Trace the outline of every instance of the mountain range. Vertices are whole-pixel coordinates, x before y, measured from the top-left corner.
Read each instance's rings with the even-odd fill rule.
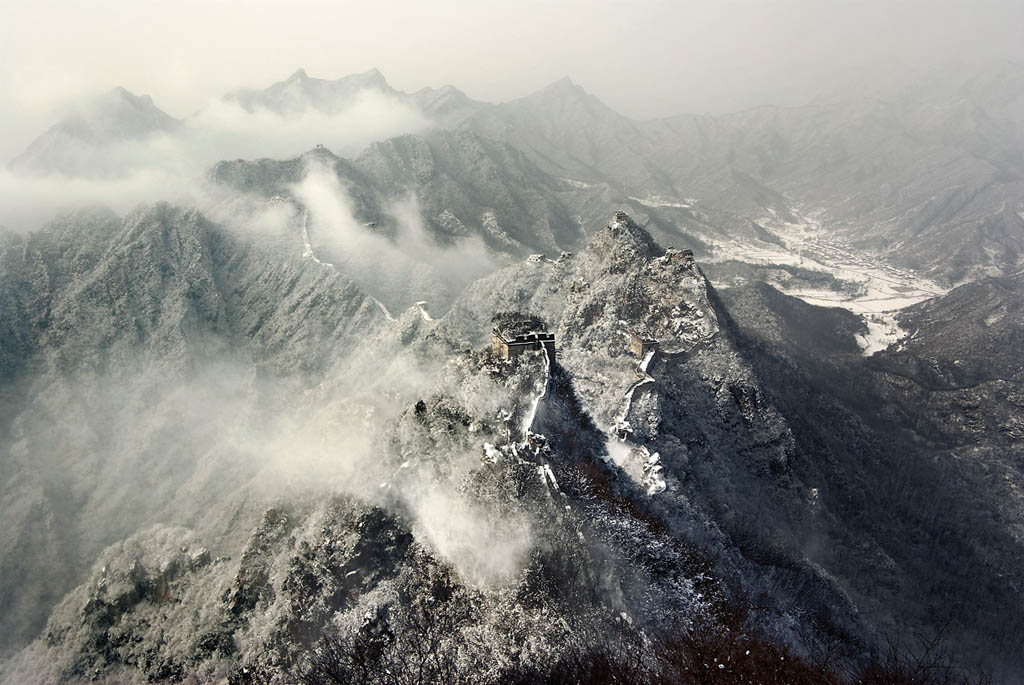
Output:
[[[1023,78],[1021,67],[1004,62],[959,83],[930,84],[880,100],[869,99],[788,108],[766,107],[719,117],[687,115],[637,122],[619,114],[566,78],[529,96],[496,105],[475,101],[451,86],[406,94],[391,88],[378,70],[334,80],[310,78],[303,70],[262,90],[234,91],[223,98],[250,111],[268,111],[282,116],[310,112],[331,116],[349,109],[362,93],[375,93],[416,110],[439,129],[472,131],[486,139],[509,143],[548,174],[581,184],[602,186],[634,200],[634,215],[656,208],[669,213],[691,197],[716,215],[715,224],[737,225],[737,216],[763,225],[774,220],[794,221],[798,215],[819,215],[831,231],[863,249],[951,284],[982,273],[997,275],[1020,268],[1024,227],[1021,204],[1024,136],[1019,115]],[[93,146],[107,140],[106,131],[135,138],[173,129],[176,120],[157,109],[150,100],[117,90],[97,102],[91,120],[78,115],[53,127],[12,163],[17,168],[78,174],[61,156],[75,141]],[[590,218],[596,228],[607,207]]]
[[[31,231],[0,230],[0,508],[6,525],[0,552],[0,677],[6,682],[173,680],[196,682],[409,682],[438,682],[894,682],[910,673],[1014,682],[1024,670],[1018,646],[1024,631],[1024,501],[1024,270],[1024,69],[1003,63],[958,83],[929,82],[881,99],[638,121],[620,115],[567,78],[510,103],[482,103],[451,87],[402,94],[376,70],[336,80],[312,79],[302,70],[266,89],[232,91],[222,102],[254,115],[339,117],[371,94],[419,114],[428,126],[373,142],[348,159],[321,145],[280,157],[223,160],[204,169],[197,206],[148,202],[123,215],[97,206],[64,214]],[[117,89],[41,136],[10,166],[15,173],[101,179],[123,171],[102,158],[111,145],[173,139],[190,123],[162,113],[151,101]],[[503,360],[493,349],[494,328],[510,324],[555,336],[555,346]],[[657,341],[637,356],[631,343]]]

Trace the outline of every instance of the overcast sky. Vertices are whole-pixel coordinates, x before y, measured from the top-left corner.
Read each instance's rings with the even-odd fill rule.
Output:
[[[213,97],[240,85],[262,86],[283,79],[301,65],[312,76],[332,78],[378,66],[395,88],[407,90],[453,83],[477,99],[496,101],[522,96],[566,74],[625,115],[648,117],[685,111],[718,112],[763,104],[797,104],[903,74],[905,70],[965,60],[1009,59],[1023,62],[1024,0],[632,0],[544,0],[393,0],[260,2],[255,0],[0,0],[0,155],[8,160],[53,119],[58,108],[74,98],[118,85],[152,95],[157,105],[177,117],[188,115]]]

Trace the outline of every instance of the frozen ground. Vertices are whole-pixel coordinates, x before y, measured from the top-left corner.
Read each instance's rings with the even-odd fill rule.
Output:
[[[641,198],[630,195],[629,199],[644,205],[652,207],[662,207],[688,209],[692,208],[692,201],[682,202],[674,201],[665,199],[660,196],[655,195],[647,198]]]
[[[871,355],[902,339],[906,334],[897,323],[895,313],[920,301],[944,294],[946,290],[931,281],[905,269],[898,268],[880,261],[876,257],[859,254],[848,245],[824,229],[819,218],[813,214],[798,215],[797,223],[787,222],[775,216],[764,217],[757,222],[778,238],[782,245],[763,243],[750,244],[737,239],[715,242],[713,261],[736,260],[758,265],[782,264],[828,273],[851,286],[848,291],[781,287],[785,292],[814,305],[844,308],[859,315],[868,327],[868,332],[857,337],[864,354]]]

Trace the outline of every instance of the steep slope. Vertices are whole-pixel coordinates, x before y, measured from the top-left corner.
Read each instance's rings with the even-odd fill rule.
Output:
[[[651,234],[666,244],[692,245],[700,256],[707,251],[700,237],[720,241],[736,240],[739,235],[753,244],[772,237],[756,225],[741,217],[711,212],[699,204],[672,206],[648,205],[607,185],[570,182],[545,173],[516,148],[480,136],[468,130],[440,131],[403,136],[372,144],[354,161],[345,160],[320,147],[292,160],[223,161],[212,168],[209,176],[222,190],[265,197],[282,197],[312,210],[306,230],[312,251],[342,269],[366,290],[394,310],[425,299],[441,314],[469,283],[505,262],[508,255],[549,254],[575,250],[606,223],[606,216],[616,207],[628,207]],[[374,258],[382,260],[385,272],[409,274],[408,279],[394,274],[383,280],[379,268],[368,274],[344,264],[365,242],[376,245]],[[342,210],[317,215],[326,193]],[[312,176],[323,181],[312,198],[302,187]],[[343,215],[363,228],[340,231]]]
[[[262,109],[284,116],[314,112],[330,116],[345,112],[360,98],[369,94],[381,96],[414,108],[431,120],[445,127],[454,127],[473,113],[486,105],[471,99],[455,87],[425,88],[410,94],[399,91],[390,86],[381,72],[375,68],[360,74],[354,74],[331,80],[310,77],[303,69],[299,69],[287,79],[273,84],[264,89],[240,89],[227,94],[224,100],[240,105],[250,112]]]
[[[1018,340],[1022,330],[1020,277],[1009,279],[984,279],[908,309],[900,317],[914,331],[907,340],[865,359],[826,340],[843,311],[821,310],[815,317],[817,333],[809,338],[806,319],[792,319],[791,311],[808,306],[776,292],[765,298],[765,286],[731,289],[723,294],[760,376],[794,428],[815,429],[807,407],[820,407],[820,422],[835,432],[845,432],[832,409],[837,403],[846,408],[848,425],[852,415],[879,438],[877,455],[861,462],[859,480],[872,489],[861,493],[881,507],[859,522],[887,560],[885,574],[874,573],[862,612],[870,606],[898,606],[905,616],[942,625],[966,659],[984,661],[1000,680],[1014,681],[1021,668],[1012,646],[1024,628],[1024,601],[1016,584],[1004,582],[1022,562],[1020,490],[1022,480]],[[833,480],[815,489],[822,500],[838,485],[846,498],[857,498],[857,481]]]
[[[482,138],[467,131],[433,133],[428,136],[406,136],[371,145],[355,162],[374,178],[386,194],[395,197],[415,188],[422,212],[437,234],[451,240],[472,233],[481,236],[496,248],[522,253],[524,249],[554,252],[575,246],[582,237],[581,229],[559,195],[572,189],[567,184],[542,172],[520,152],[514,148]]]
[[[611,182],[626,191],[676,195],[672,180],[661,175],[649,160],[649,143],[636,123],[617,113],[566,77],[531,95],[484,109],[462,124],[486,136],[507,141],[527,153],[549,172],[579,180]],[[642,188],[635,181],[641,178],[646,185]]]
[[[742,215],[756,221],[798,222],[799,211],[821,210],[827,228],[853,241],[859,248],[886,255],[896,262],[953,282],[982,273],[1007,273],[1019,268],[1024,242],[1024,222],[1021,218],[1024,133],[1015,114],[1020,99],[1021,67],[1002,63],[954,83],[932,83],[897,93],[890,101],[866,100],[791,108],[763,107],[721,117],[686,115],[638,123],[616,113],[567,79],[527,97],[480,110],[462,125],[517,146],[550,173],[588,183],[603,182],[656,206],[691,204],[694,197],[713,211]]]
[[[245,682],[274,677],[348,680],[386,671],[466,682],[500,682],[544,676],[562,659],[586,658],[591,650],[640,644],[638,628],[690,627],[712,621],[722,599],[715,580],[694,548],[668,534],[629,499],[629,488],[594,454],[560,452],[541,437],[516,430],[507,437],[508,414],[521,416],[547,362],[535,356],[514,365],[498,364],[482,355],[468,354],[451,359],[435,388],[393,422],[378,446],[381,463],[373,475],[386,478],[378,505],[335,495],[312,504],[276,506],[265,513],[238,560],[217,558],[188,530],[160,527],[106,549],[85,582],[57,608],[42,638],[7,666],[6,678],[228,678]],[[575,401],[568,386],[554,382],[547,405],[548,423]],[[577,415],[558,429],[594,432],[584,416]]]
[[[247,91],[237,95],[246,107],[262,107],[278,113],[313,111],[328,115],[351,106],[364,92],[379,93],[415,108],[442,130],[455,131],[455,138],[445,141],[443,135],[409,136],[372,145],[361,157],[387,169],[384,182],[442,167],[462,185],[476,180],[473,193],[496,188],[480,188],[481,182],[509,176],[502,163],[497,171],[489,165],[481,169],[477,156],[451,155],[453,147],[487,147],[504,157],[524,155],[554,179],[543,183],[548,193],[557,189],[583,231],[592,233],[603,227],[606,215],[625,206],[661,239],[676,243],[681,232],[689,243],[700,243],[693,237],[704,235],[727,241],[737,236],[756,241],[763,238],[747,218],[729,212],[736,209],[757,217],[770,207],[787,217],[788,206],[781,196],[757,184],[752,178],[717,189],[710,203],[672,200],[687,195],[654,159],[665,149],[679,151],[678,142],[652,138],[639,124],[621,116],[567,78],[557,82],[532,95],[497,105],[474,101],[450,85],[440,89],[425,88],[410,95],[392,89],[376,70],[332,81],[310,78],[301,70],[289,79],[260,91]],[[565,219],[565,210],[537,194],[525,195],[503,183],[517,206],[535,213],[534,222],[557,223]],[[539,243],[528,234],[514,238],[534,250],[553,249],[549,239]],[[480,222],[479,215],[457,217],[459,223],[447,232]],[[488,216],[486,230],[502,232],[503,222]],[[536,170],[524,169],[522,161],[514,163],[516,175],[536,176]],[[560,227],[534,226],[543,238]],[[737,204],[724,201],[738,196],[754,198]],[[432,148],[428,156],[422,149],[426,143]],[[441,224],[454,223],[446,214]],[[509,193],[500,191],[498,198],[509,198]],[[474,205],[488,204],[475,198]],[[469,131],[480,135],[475,141]],[[415,159],[394,159],[412,155]]]
[[[935,358],[926,368],[907,372],[931,387],[968,387],[1001,380],[1010,383],[1020,383],[1024,364],[1019,352],[1022,348],[1022,321],[1024,317],[1024,273],[1002,278],[986,278],[955,289],[942,298],[927,301],[906,310],[900,315],[901,322],[911,333],[908,339],[877,363],[894,370],[911,359]]]
[[[353,203],[355,218],[363,223],[372,223],[379,232],[394,232],[396,221],[394,205],[413,196],[427,228],[442,244],[473,236],[484,240],[495,249],[524,255],[528,249],[554,251],[574,245],[581,237],[579,226],[559,196],[572,187],[540,171],[514,148],[487,140],[468,132],[437,131],[429,134],[404,136],[373,144],[351,163],[321,148],[294,160],[279,162],[270,160],[222,162],[211,169],[212,180],[234,190],[270,196],[295,194],[293,187],[301,182],[312,164],[326,165],[340,179]]]
[[[553,263],[530,262],[487,279],[473,297],[456,304],[442,325],[472,341],[473,329],[485,331],[486,312],[519,309],[558,321],[559,359],[570,373],[584,408],[604,431],[620,437],[608,445],[625,474],[650,493],[666,520],[715,553],[719,571],[749,595],[777,609],[773,627],[789,639],[825,648],[827,632],[871,645],[881,631],[936,631],[949,620],[950,639],[969,663],[978,660],[1006,675],[1020,668],[1006,650],[1019,631],[1021,597],[1016,586],[999,581],[1017,564],[1021,550],[1016,517],[979,523],[1014,505],[1013,487],[992,491],[975,467],[941,459],[934,447],[901,433],[891,420],[894,412],[959,425],[957,408],[932,414],[917,396],[876,389],[846,392],[864,385],[885,356],[863,360],[853,338],[862,325],[848,312],[816,308],[759,285],[728,294],[724,305],[699,277],[678,272],[671,255],[661,258],[635,226],[618,221],[578,256]],[[649,330],[663,345],[640,369],[627,353],[625,333],[633,329]],[[979,408],[978,415],[1013,422],[1013,398],[1003,405]],[[980,425],[967,442],[981,451],[1005,444],[1002,437],[991,443]],[[665,268],[671,286],[658,287],[657,268]],[[947,592],[962,599],[950,604]],[[617,249],[600,250],[604,241]]]
[[[606,192],[618,195],[614,204],[565,201],[589,232],[601,227],[589,222],[629,203],[635,215],[650,214],[655,221],[652,231],[682,232],[727,251],[732,243],[744,248],[772,238],[765,227],[779,233],[812,220],[859,249],[951,284],[979,276],[1012,273],[1019,269],[1024,251],[1024,133],[1018,116],[1024,93],[1024,67],[1003,62],[962,77],[925,81],[881,99],[864,99],[799,107],[762,107],[723,116],[685,115],[637,122],[621,115],[566,78],[531,95],[500,104],[478,103],[451,86],[408,94],[393,89],[377,70],[333,80],[311,78],[302,70],[263,90],[236,90],[223,101],[251,114],[268,113],[279,119],[278,126],[314,115],[325,119],[347,112],[368,98],[378,98],[406,114],[398,130],[421,130],[427,126],[471,132],[515,147],[547,174],[573,184],[594,198]],[[138,166],[154,166],[154,154],[137,143],[176,130],[177,123],[149,102],[118,89],[81,115],[70,118],[37,140],[12,167],[71,175],[125,175]],[[209,147],[201,124],[185,147]],[[396,128],[384,126],[377,135],[392,135]],[[257,143],[247,141],[244,150],[260,149]],[[230,138],[230,125],[216,134]]]
[[[120,219],[100,211],[68,216],[25,239],[5,244],[0,275],[6,317],[0,348],[4,364],[1,428],[3,483],[0,506],[8,523],[0,564],[5,578],[23,578],[2,588],[5,651],[36,633],[51,604],[76,582],[99,550],[153,520],[222,527],[246,512],[248,504],[228,500],[262,470],[275,466],[257,434],[289,429],[288,397],[322,381],[322,375],[383,330],[384,319],[376,305],[343,276],[310,260],[259,249],[258,242],[220,229],[194,213],[159,204]],[[339,412],[337,424],[357,419]]]
[[[149,244],[188,246],[191,236],[208,246],[214,282],[237,282],[253,299],[177,291],[173,330],[194,331],[185,321],[203,321],[211,337],[146,333],[144,338],[185,352],[159,357],[175,367],[216,349],[216,337],[239,334],[240,348],[275,373],[303,372],[303,362],[281,350],[310,341],[309,351],[371,339],[367,357],[352,361],[332,353],[292,385],[256,371],[258,404],[241,430],[272,437],[306,470],[305,446],[275,414],[355,414],[368,443],[364,458],[352,458],[353,446],[328,451],[338,471],[268,509],[257,496],[232,501],[229,515],[193,516],[136,510],[136,529],[160,523],[197,529],[161,527],[111,546],[51,617],[44,635],[7,665],[5,677],[198,678],[357,678],[423,666],[432,677],[479,682],[543,678],[602,655],[609,667],[633,663],[632,677],[650,681],[703,672],[714,653],[696,636],[708,635],[804,669],[781,644],[814,661],[839,658],[856,670],[889,631],[930,631],[945,623],[967,666],[1019,669],[1011,649],[1022,615],[1019,588],[1001,581],[1018,561],[1021,540],[997,518],[981,525],[1004,501],[987,493],[970,467],[937,460],[932,448],[886,429],[903,400],[873,389],[876,358],[862,359],[851,339],[858,323],[846,314],[809,307],[759,285],[729,293],[725,305],[686,252],[662,248],[628,216],[619,213],[578,255],[529,259],[478,281],[436,322],[411,310],[392,323],[376,317],[373,303],[339,311],[319,296],[283,307],[289,314],[236,319],[269,298],[265,276],[245,278],[250,257],[202,242],[202,221],[165,208],[125,226],[124,235],[155,234],[130,254],[145,254]],[[556,333],[558,354],[532,353],[505,363],[465,347],[486,348],[493,318],[502,311],[541,316]],[[369,363],[375,376],[416,368],[430,381],[401,387],[379,382],[359,396],[346,394]],[[921,329],[943,330],[943,313],[976,296],[968,289],[946,305],[921,307]],[[259,453],[243,445],[233,465],[221,449],[203,468],[215,474]],[[656,337],[659,347],[639,360],[629,352],[630,333]],[[304,322],[300,329],[273,324],[280,347],[256,345],[271,322]],[[716,677],[762,678],[729,659]],[[301,261],[339,286],[345,282],[330,266]],[[320,438],[351,443],[354,433],[317,428]],[[166,501],[194,500],[203,478]],[[692,651],[666,652],[671,636],[681,636]],[[185,437],[210,441],[216,434],[189,429]],[[862,377],[852,393],[836,385]],[[181,460],[161,443],[155,453]]]
[[[701,143],[707,148],[714,146],[720,167],[728,165],[782,193],[799,205],[824,209],[830,229],[843,232],[859,246],[890,255],[897,262],[955,280],[987,268],[998,272],[1014,269],[1020,254],[1022,228],[1013,208],[1021,200],[1020,163],[1015,157],[1021,149],[1020,132],[994,123],[981,105],[963,100],[918,99],[907,96],[894,102],[853,103],[788,110],[764,108],[727,119],[716,133],[717,141]],[[674,131],[684,126],[675,122]]]
[[[445,128],[455,128],[481,109],[488,105],[472,99],[459,89],[451,85],[447,85],[440,88],[423,88],[408,96],[408,101],[412,103],[432,120]]]
[[[794,226],[816,225],[858,249],[952,285],[976,276],[1012,273],[1019,269],[1024,251],[1024,134],[1018,117],[1023,69],[1013,64],[998,64],[957,80],[925,82],[886,97],[787,108],[764,107],[722,116],[685,115],[641,122],[620,115],[567,78],[528,96],[500,104],[478,103],[451,86],[408,94],[393,89],[377,70],[333,80],[311,78],[302,70],[264,90],[236,90],[223,101],[255,116],[253,126],[264,125],[260,112],[275,116],[278,124],[339,116],[375,97],[403,111],[402,123],[378,129],[380,136],[432,126],[449,131],[469,131],[516,148],[545,173],[573,186],[562,193],[568,214],[539,196],[512,196],[521,207],[533,207],[532,227],[542,229],[543,242],[505,229],[500,217],[496,231],[533,249],[553,249],[543,223],[578,217],[584,231],[595,232],[608,212],[626,206],[662,240],[682,234],[714,247],[723,255],[771,243],[781,245]],[[104,108],[124,114],[96,117],[114,123],[101,125],[69,120],[34,143],[14,167],[77,175],[124,175],[141,166],[162,168],[162,155],[139,145],[143,140],[175,130],[176,123],[142,100],[117,90]],[[186,156],[204,153],[209,143],[201,114],[188,120],[198,128],[177,142]],[[230,128],[213,113],[214,134],[230,138]],[[472,159],[459,159],[463,176],[477,171]],[[259,142],[234,142],[249,157]],[[331,139],[349,155],[355,143]],[[290,148],[279,142],[265,145],[276,152]],[[96,129],[107,148],[91,141]],[[610,193],[614,202],[599,201]]]
[[[657,160],[686,191],[716,206],[715,193],[728,187],[726,176],[739,174],[783,194],[793,205],[823,210],[826,223],[861,247],[886,255],[898,263],[927,271],[951,281],[982,273],[1004,273],[1018,269],[1024,237],[1024,226],[1018,214],[1024,191],[1021,183],[1024,133],[1013,113],[1024,69],[1002,64],[984,70],[961,82],[930,84],[897,93],[886,101],[867,100],[793,108],[764,107],[715,119],[704,117],[677,117],[647,124],[645,129],[662,144],[655,149],[671,151],[672,159]],[[984,84],[993,82],[1006,86],[1005,92]],[[681,148],[690,152],[684,156],[673,151]]]

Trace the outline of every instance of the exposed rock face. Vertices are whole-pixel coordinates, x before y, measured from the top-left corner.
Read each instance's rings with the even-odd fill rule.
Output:
[[[320,146],[292,160],[221,161],[208,174],[216,197],[207,214],[158,203],[120,217],[102,209],[80,210],[26,236],[0,230],[0,634],[4,681],[90,679],[365,680],[422,666],[432,682],[587,681],[571,664],[641,662],[632,679],[702,679],[693,652],[676,672],[658,653],[667,636],[761,636],[774,645],[767,662],[838,656],[854,668],[889,635],[929,634],[943,626],[962,663],[1014,682],[1022,671],[1024,532],[1022,255],[1024,251],[1024,71],[1008,65],[883,99],[637,122],[621,116],[566,78],[528,97],[497,105],[475,102],[453,87],[400,93],[376,70],[331,82],[298,72],[264,90],[229,94],[240,109],[279,117],[336,116],[369,96],[404,108],[421,133],[377,142],[349,161]],[[116,89],[49,130],[11,165],[16,172],[113,177],[133,173],[136,154],[184,127],[143,98]],[[955,289],[898,315],[908,337],[865,359],[855,341],[866,325],[847,311],[810,306],[775,289],[854,293],[864,283],[814,265],[838,245],[853,269],[871,269],[866,252],[918,270]],[[485,354],[494,315],[546,322],[558,349],[501,362]],[[628,347],[633,334],[658,341],[637,359]],[[714,676],[761,683],[773,678],[731,670]]]
[[[379,232],[395,233],[394,205],[413,196],[431,234],[441,245],[450,245],[471,236],[482,240],[494,250],[524,255],[529,251],[555,251],[576,246],[582,237],[580,228],[562,195],[573,189],[561,180],[544,173],[518,151],[507,145],[490,141],[468,131],[438,131],[421,135],[408,135],[372,145],[352,163],[336,157],[326,150],[315,150],[294,161],[278,162],[270,160],[222,162],[212,169],[212,178],[221,184],[242,192],[290,196],[314,161],[326,166],[340,179],[353,202],[353,212],[360,223],[373,223]]]
[[[1024,325],[1019,314],[1022,299],[1019,278],[988,279],[955,289],[946,296],[911,307],[901,317],[912,334],[898,345],[865,359],[852,350],[842,351],[827,334],[835,329],[838,312],[821,311],[815,316],[817,334],[809,339],[801,319],[791,319],[792,308],[805,306],[775,292],[764,298],[763,287],[725,292],[725,298],[765,389],[784,412],[797,435],[816,434],[815,501],[823,503],[842,492],[848,506],[867,501],[878,503],[871,516],[850,527],[861,542],[853,549],[837,542],[830,554],[848,554],[847,570],[862,564],[872,578],[866,583],[849,583],[850,591],[860,593],[862,615],[895,606],[904,617],[919,616],[924,605],[964,632],[956,640],[964,653],[992,653],[988,658],[999,678],[1011,679],[1021,666],[1004,658],[1023,623],[1020,590],[1009,582],[976,583],[977,576],[1009,577],[1022,562],[1020,488],[1024,478],[1020,466],[1020,358],[1014,351]],[[933,587],[956,587],[956,601],[930,594]],[[820,418],[816,421],[806,414],[813,405]],[[854,444],[856,434],[871,441]]]
[[[6,678],[33,677],[45,680],[146,678],[255,680],[325,675],[319,670],[332,652],[371,658],[360,668],[406,672],[411,649],[431,680],[446,673],[461,681],[492,682],[546,671],[563,656],[644,625],[653,630],[709,619],[722,598],[715,579],[693,547],[664,531],[629,499],[629,488],[599,459],[600,439],[591,440],[589,451],[562,452],[539,435],[505,434],[506,413],[518,415],[543,362],[534,355],[512,365],[469,354],[453,360],[438,384],[446,395],[433,395],[404,412],[381,442],[382,455],[394,470],[384,500],[393,512],[334,496],[313,505],[268,509],[238,560],[214,558],[185,530],[153,529],[104,551],[87,582],[69,595],[53,613],[43,637],[9,664]],[[556,382],[545,410],[549,427],[557,413],[581,435],[594,432],[565,382]],[[462,384],[461,394],[447,395],[452,382]]]
[[[462,142],[471,130],[493,151],[505,143],[559,183],[529,184],[530,195],[505,181],[507,162],[479,177],[504,181],[500,189],[488,183],[489,197],[516,201],[478,207],[480,183],[469,183],[452,170],[480,170],[472,160],[450,157],[451,144],[439,145],[437,134],[427,134],[430,155],[418,150],[425,143],[406,137],[371,147],[364,156],[377,167],[434,186],[425,193],[434,227],[442,237],[483,230],[491,245],[503,251],[570,249],[575,218],[584,232],[594,233],[611,210],[625,206],[662,243],[687,242],[701,255],[707,244],[771,245],[779,240],[763,227],[772,223],[800,224],[802,212],[812,211],[828,233],[903,266],[917,269],[947,284],[982,275],[1010,274],[1020,268],[1024,245],[1020,152],[1024,138],[1012,104],[1020,99],[977,84],[995,80],[1014,92],[1020,89],[1019,67],[1008,66],[956,84],[931,85],[884,100],[856,101],[800,108],[765,107],[721,117],[687,115],[640,123],[618,114],[571,81],[562,80],[530,96],[493,106],[456,98],[451,119],[439,115],[440,128],[455,131]],[[507,210],[531,205],[547,209],[524,220]],[[438,168],[452,178],[443,185],[436,181]],[[441,94],[427,91],[425,104]],[[466,199],[472,199],[473,211],[466,212]]]
[[[496,249],[507,250],[513,246],[518,253],[525,248],[555,252],[578,245],[583,234],[562,195],[571,189],[565,182],[543,172],[521,152],[510,146],[492,141],[465,130],[437,132],[423,136],[407,136],[372,145],[355,162],[374,177],[388,193],[394,195],[415,187],[423,210],[439,235],[452,234],[448,240],[459,237],[457,226],[470,227]]]
[[[1001,561],[983,561],[949,534],[951,519],[922,518],[917,512],[930,497],[943,503],[926,509],[976,521],[981,509],[1008,511],[1015,500],[1010,489],[963,500],[955,489],[935,490],[935,479],[969,479],[976,491],[989,493],[972,467],[930,464],[934,454],[917,439],[894,438],[893,411],[923,436],[933,436],[923,416],[959,416],[953,406],[936,415],[922,407],[923,396],[863,385],[877,376],[870,369],[889,366],[906,353],[893,352],[863,360],[852,337],[863,325],[845,311],[816,308],[760,285],[726,293],[724,305],[694,267],[652,248],[632,223],[617,222],[599,234],[582,254],[554,263],[527,262],[483,281],[480,294],[456,304],[445,324],[468,339],[484,311],[519,307],[558,322],[559,362],[568,370],[582,406],[605,432],[627,427],[628,443],[620,451],[622,471],[641,487],[663,480],[666,489],[653,497],[666,518],[711,547],[749,593],[786,603],[778,585],[801,587],[800,598],[781,614],[825,617],[857,635],[860,620],[876,626],[920,621],[919,606],[937,601],[919,590],[934,573],[990,606],[1019,606],[1019,593],[1007,584],[990,593],[957,572],[959,565],[995,563],[1008,574],[1021,550],[1012,526],[996,524],[986,534]],[[992,331],[981,325],[958,343],[1008,351],[1020,317],[1006,316],[1016,305],[997,299],[994,304],[977,307],[974,322],[992,321]],[[1011,394],[977,412],[1002,424],[975,425],[964,445],[1004,444],[1017,412]],[[965,604],[954,611],[965,651],[985,652],[984,643],[1003,636]],[[652,382],[641,383],[623,333],[635,327],[653,331],[663,346],[643,372]],[[988,373],[998,387],[1006,373],[1016,374],[1016,355],[997,354],[997,363],[1014,367]],[[936,541],[928,562],[902,541],[922,538]],[[969,290],[940,299],[939,311],[951,312]],[[762,586],[764,568],[771,568],[772,587]],[[783,618],[776,628],[792,632],[796,625]],[[941,392],[926,400],[926,406],[950,394]],[[894,375],[883,381],[912,387]],[[959,419],[937,434],[958,430]],[[1019,472],[1005,471],[1015,482]]]
[[[945,78],[882,97],[792,108],[762,107],[722,116],[682,115],[640,122],[619,114],[567,78],[530,95],[499,104],[475,102],[452,86],[406,94],[392,88],[377,69],[334,80],[311,78],[302,69],[263,90],[239,90],[224,99],[250,112],[260,110],[280,116],[338,115],[370,93],[402,107],[419,123],[406,130],[442,129],[464,137],[472,131],[494,149],[505,143],[549,176],[573,186],[558,192],[569,211],[552,204],[550,192],[530,199],[547,209],[508,229],[510,206],[483,205],[468,219],[443,202],[429,218],[450,232],[461,224],[441,218],[449,209],[463,226],[479,226],[487,209],[495,246],[503,237],[515,240],[505,248],[561,245],[574,226],[562,219],[578,217],[583,230],[598,230],[609,211],[626,205],[662,241],[685,234],[706,242],[771,240],[760,226],[766,222],[796,222],[804,211],[814,211],[831,234],[951,285],[983,275],[1007,275],[1020,268],[1024,251],[1024,137],[1019,114],[1024,78],[1019,64],[991,65],[967,78]],[[175,131],[179,123],[153,106],[151,100],[117,89],[37,139],[13,164],[14,168],[72,175],[120,175],[131,170],[132,154],[103,154],[111,144]],[[457,167],[468,174],[482,169],[471,165]],[[511,195],[522,210],[522,196]]]
[[[86,212],[62,218],[40,232],[4,246],[0,284],[5,312],[0,357],[4,362],[0,430],[3,447],[2,510],[8,523],[0,563],[5,578],[24,577],[25,585],[2,587],[5,648],[37,632],[48,605],[68,590],[103,547],[138,530],[144,523],[170,520],[194,525],[203,515],[200,502],[212,503],[251,478],[263,461],[237,472],[244,453],[227,427],[259,424],[283,405],[274,395],[330,368],[342,356],[374,337],[384,319],[377,307],[342,276],[311,261],[265,252],[252,242],[224,231],[194,212],[161,205],[142,209],[121,221],[106,212]],[[181,497],[197,504],[179,509]]]
[[[716,294],[686,251],[661,247],[627,215],[617,214],[579,253],[521,261],[478,281],[436,322],[413,308],[391,321],[336,270],[310,259],[279,260],[194,214],[161,205],[118,222],[108,215],[86,215],[108,235],[102,250],[85,244],[69,275],[53,271],[45,231],[23,243],[8,239],[2,263],[49,265],[58,288],[26,289],[28,266],[12,270],[2,287],[33,294],[6,306],[25,317],[33,298],[52,303],[35,336],[7,335],[2,348],[12,370],[41,365],[6,421],[16,485],[5,491],[4,510],[22,518],[3,573],[20,573],[16,560],[44,556],[59,575],[39,580],[49,597],[80,582],[53,612],[41,637],[6,664],[5,678],[226,678],[238,682],[402,671],[421,654],[431,677],[486,682],[544,677],[561,662],[609,645],[628,651],[640,632],[655,638],[697,628],[728,632],[725,616],[738,598],[757,607],[744,625],[810,658],[838,643],[856,663],[882,630],[927,630],[940,621],[931,610],[947,590],[964,601],[944,607],[963,653],[996,667],[1017,668],[1007,649],[984,647],[1010,637],[1022,615],[1019,588],[996,581],[1020,560],[1021,539],[1000,523],[972,527],[985,546],[974,550],[953,521],[1010,506],[1009,490],[985,497],[974,467],[933,463],[934,452],[890,426],[912,432],[915,395],[902,395],[896,372],[952,334],[946,314],[960,302],[1000,295],[964,333],[997,350],[999,340],[1016,340],[1017,286],[993,281],[981,295],[967,288],[907,315],[921,331],[900,350],[864,360],[850,339],[858,324],[838,312],[809,307],[762,286]],[[229,394],[214,394],[195,411],[167,415],[158,399],[163,426],[131,425],[120,409],[98,418],[72,394],[69,378],[112,368],[125,377],[129,397],[153,397],[156,380],[130,373],[124,335],[134,336],[163,381],[190,377],[230,348],[254,384],[225,382],[243,419],[229,433],[274,437],[300,469],[314,469],[299,431],[313,430],[341,471],[330,483],[302,484],[269,507],[269,481],[285,472],[249,444],[226,443],[201,414]],[[557,352],[496,361],[487,351],[493,315],[516,311],[545,320],[556,332]],[[110,294],[112,316],[136,316],[138,329],[99,325],[81,340],[85,327],[56,325]],[[77,411],[93,442],[77,444],[62,423],[46,442],[33,426]],[[986,383],[1013,383],[1012,356],[963,372]],[[67,571],[55,550],[76,539],[82,568],[107,544],[87,579]],[[62,517],[68,538],[30,534],[40,509]],[[659,340],[658,350],[639,361],[629,351],[629,333],[640,330]],[[1010,609],[1011,629],[1003,634],[968,606]],[[141,494],[110,488],[114,471],[153,483]],[[87,525],[127,514],[138,522],[90,537]],[[197,531],[162,527],[116,544],[138,525],[169,521]],[[173,509],[185,501],[211,502],[210,511],[185,515]],[[971,484],[971,502],[942,486],[949,481]],[[52,475],[70,462],[82,470],[64,482]],[[651,647],[640,652],[653,670],[666,668]],[[72,511],[55,506],[54,482],[62,501],[84,502]],[[1011,425],[999,446],[1019,449]],[[992,408],[1007,407],[1013,393],[995,394]],[[371,359],[377,380],[355,373]],[[946,513],[921,509],[930,496]],[[964,382],[951,366],[940,378]],[[430,380],[414,384],[411,369]],[[929,551],[907,541],[930,540]]]

